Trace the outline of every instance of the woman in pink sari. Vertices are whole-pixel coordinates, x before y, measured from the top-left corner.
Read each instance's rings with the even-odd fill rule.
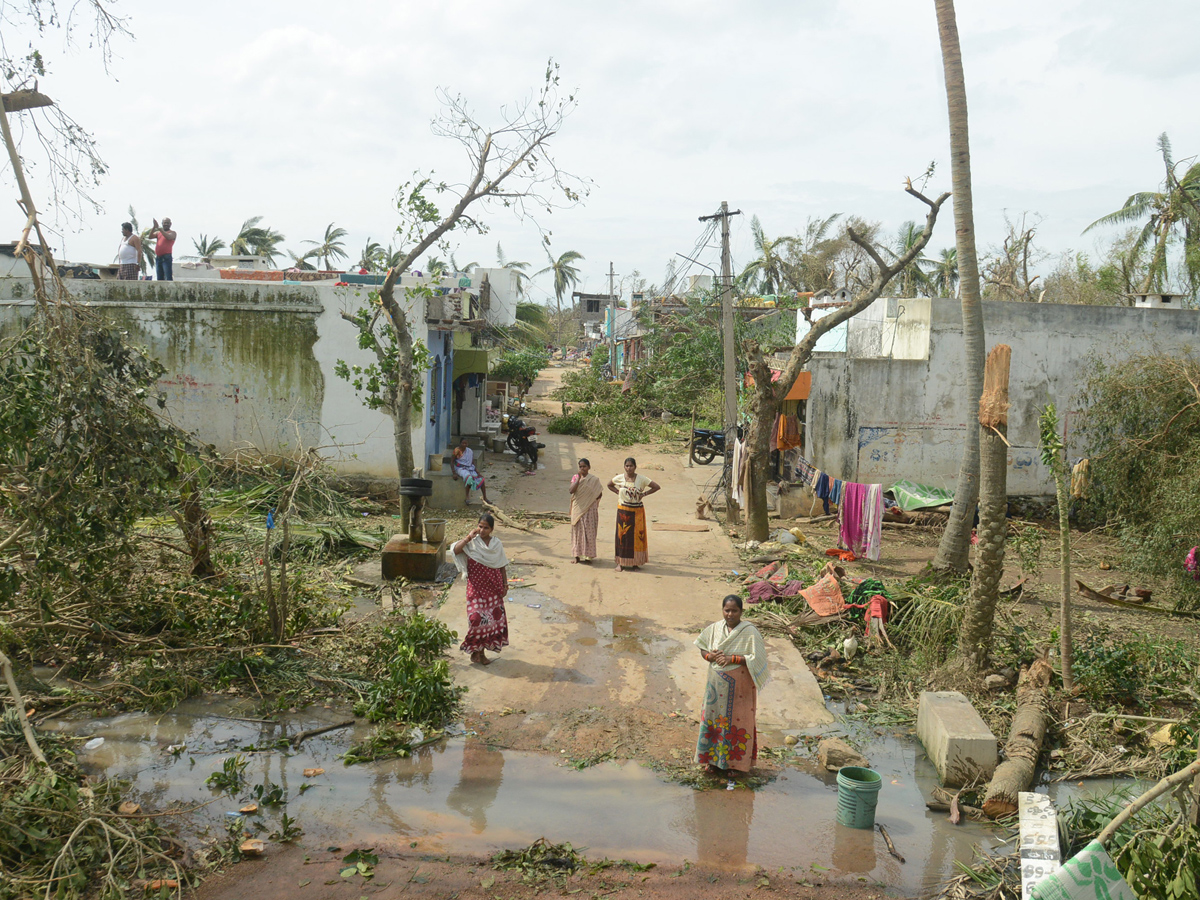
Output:
[[[476,528],[452,547],[455,565],[467,578],[466,590],[468,631],[459,649],[470,652],[472,662],[487,666],[492,661],[485,656],[485,650],[497,652],[509,643],[504,599],[508,589],[507,569],[508,561],[500,540],[494,536],[494,517],[485,513],[479,519]]]
[[[603,485],[597,477],[590,474],[590,461],[584,458],[579,460],[578,473],[573,476],[570,489],[571,499],[570,507],[573,562],[578,564],[581,560],[589,562],[597,556],[596,541],[598,526],[598,507],[603,495]]]

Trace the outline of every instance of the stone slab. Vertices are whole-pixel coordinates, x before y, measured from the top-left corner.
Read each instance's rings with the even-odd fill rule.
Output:
[[[998,763],[998,745],[995,737],[969,701],[962,693],[955,691],[926,692],[920,694],[917,727],[918,737],[936,768],[945,787],[960,787],[979,777],[990,779]]]

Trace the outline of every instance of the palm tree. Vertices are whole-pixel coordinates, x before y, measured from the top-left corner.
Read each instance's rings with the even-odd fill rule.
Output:
[[[473,269],[478,267],[478,263],[473,261],[460,265],[455,258],[454,254],[450,253],[450,267],[453,272],[469,272]]]
[[[394,268],[402,262],[406,254],[402,249],[394,249],[390,244],[383,253],[381,260],[384,268],[387,270]]]
[[[530,277],[526,271],[530,264],[523,261],[508,260],[505,255],[498,241],[496,249],[497,262],[500,267],[514,272],[516,277],[516,289],[518,297],[524,297],[526,285]]]
[[[447,274],[448,270],[447,263],[436,256],[431,255],[426,259],[425,266],[425,274],[432,278],[439,278]]]
[[[790,267],[782,255],[782,251],[795,245],[796,241],[794,237],[784,236],[773,239],[767,237],[757,216],[751,218],[751,229],[754,241],[754,247],[758,257],[747,264],[743,269],[738,280],[745,289],[755,289],[764,294],[775,294],[783,290],[786,282],[792,281]]]
[[[1128,223],[1146,220],[1132,247],[1135,255],[1152,245],[1153,251],[1141,288],[1142,292],[1165,289],[1168,274],[1167,255],[1169,245],[1179,239],[1181,230],[1184,249],[1185,269],[1193,292],[1200,283],[1200,163],[1193,163],[1181,179],[1176,174],[1179,163],[1174,162],[1168,135],[1164,132],[1158,138],[1157,143],[1164,164],[1165,178],[1158,191],[1135,193],[1128,198],[1122,208],[1104,216],[1089,225],[1083,233],[1099,226]]]
[[[950,247],[941,250],[932,275],[932,286],[939,296],[953,297],[957,294],[959,277],[956,248]]]
[[[520,301],[516,304],[514,331],[531,344],[538,345],[545,343],[550,324],[547,307],[531,301]]]
[[[315,270],[315,266],[308,262],[309,258],[313,258],[313,251],[300,255],[293,251],[289,250],[285,253],[291,258],[293,263],[292,268],[308,271]]]
[[[198,255],[204,258],[208,258],[216,254],[221,250],[227,248],[225,242],[215,237],[210,239],[202,233],[199,238],[199,240],[193,239],[193,245]]]
[[[985,345],[980,282],[974,230],[967,108],[964,74],[953,0],[935,0],[947,95],[951,153],[951,168],[964,340],[963,407],[967,415],[966,438],[950,517],[935,556],[935,567],[967,571],[971,531],[978,503],[979,507],[979,548],[959,635],[960,657],[967,667],[979,672],[989,662],[999,581],[1003,570],[1007,463],[1002,432],[988,433],[985,481],[981,486],[981,428],[975,424],[984,382]]]
[[[314,249],[310,254],[312,258],[321,260],[323,269],[327,271],[331,270],[330,259],[337,260],[348,257],[340,240],[346,237],[348,233],[344,228],[336,227],[331,222],[325,230],[323,241],[306,240],[301,243],[314,245]]]
[[[961,53],[953,0],[935,0],[948,106],[957,261],[959,269],[964,342],[963,407],[969,414],[976,410],[982,393],[985,358],[985,341],[973,215],[967,103]],[[968,424],[955,492],[955,501],[934,561],[935,568],[967,571],[971,530],[979,497],[980,429]],[[990,641],[991,626],[989,621],[986,638]]]
[[[355,264],[361,268],[365,268],[370,273],[376,272],[382,261],[384,256],[384,251],[380,243],[372,241],[369,236],[360,256],[360,260]]]
[[[905,298],[928,294],[930,286],[927,270],[934,268],[935,263],[926,257],[919,255],[898,275],[898,297]],[[894,259],[898,259],[920,239],[922,229],[913,221],[907,221],[900,226],[894,251],[889,251]]]
[[[236,237],[229,248],[233,255],[256,255],[264,257],[272,265],[282,252],[278,245],[285,239],[282,234],[269,228],[258,226],[263,216],[255,216],[244,221]]]
[[[578,283],[580,275],[579,270],[571,264],[579,260],[584,260],[584,256],[576,251],[567,251],[560,255],[557,260],[552,257],[547,249],[547,254],[550,265],[534,274],[536,276],[547,273],[553,273],[554,281],[554,288],[558,310],[561,314],[561,303],[563,295],[571,288],[575,287]]]

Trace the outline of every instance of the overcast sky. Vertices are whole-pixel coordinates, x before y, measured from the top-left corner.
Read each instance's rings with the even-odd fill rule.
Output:
[[[465,95],[484,121],[496,121],[499,107],[531,92],[551,55],[561,63],[563,83],[579,89],[579,106],[553,144],[559,165],[596,183],[586,205],[551,216],[552,252],[580,251],[585,290],[604,291],[610,260],[620,278],[636,270],[658,283],[673,253],[690,253],[703,227],[696,219],[726,201],[746,214],[732,224],[735,266],[752,258],[748,217],[756,213],[770,236],[802,230],[807,219],[839,212],[882,221],[889,232],[924,209],[902,193],[902,180],[939,164],[930,192],[949,189],[948,128],[933,0],[790,0],[594,2],[396,2],[392,0],[179,3],[117,0],[134,37],[116,39],[109,74],[86,43],[65,55],[56,36],[40,44],[52,68],[40,87],[95,135],[110,170],[97,194],[105,212],[62,223],[61,255],[76,261],[111,262],[130,204],[143,222],[170,215],[181,237],[175,254],[188,253],[200,232],[230,240],[243,220],[255,214],[286,235],[285,247],[301,251],[332,222],[347,229],[355,260],[368,236],[386,245],[395,231],[394,189],[418,167],[451,181],[464,173],[462,150],[429,132],[439,85]],[[1155,137],[1168,131],[1179,159],[1200,153],[1199,5],[1117,0],[1017,0],[1004,4],[959,0],[958,11],[970,114],[976,228],[983,246],[1002,239],[1005,214],[1037,213],[1045,249],[1094,251],[1095,238],[1080,231],[1136,190],[1153,190],[1163,177]],[[490,234],[458,239],[457,260],[494,264],[497,240],[510,258],[546,264],[537,228],[500,210],[489,216]],[[954,244],[949,204],[928,252]],[[22,218],[12,210],[8,238],[16,238]],[[716,246],[704,251],[707,265],[719,266]],[[5,168],[2,186],[15,197],[11,171]],[[545,275],[535,296],[553,296]]]

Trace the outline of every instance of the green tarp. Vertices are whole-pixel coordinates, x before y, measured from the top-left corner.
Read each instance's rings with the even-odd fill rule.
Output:
[[[905,511],[911,511],[925,508],[941,506],[952,502],[954,497],[953,491],[926,485],[919,484],[906,480],[902,480],[893,484],[888,490],[892,492],[897,504]]]

